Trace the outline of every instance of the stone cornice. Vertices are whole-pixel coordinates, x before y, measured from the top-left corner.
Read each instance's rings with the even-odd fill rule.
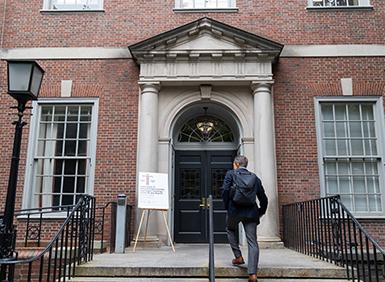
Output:
[[[179,57],[191,58],[191,54],[212,58],[229,56],[232,57],[249,56],[269,58],[271,60],[277,58],[283,47],[281,44],[222,23],[206,17],[177,28],[155,36],[135,44],[128,47],[133,57],[139,64],[144,60],[149,60],[158,57],[168,58]],[[202,44],[203,49],[188,46],[188,43],[198,39],[205,35],[223,42],[223,50],[221,44],[212,48],[207,48],[207,44]],[[179,48],[184,44],[186,45],[185,50]]]
[[[180,50],[176,51],[154,51],[150,52],[146,51],[136,53],[136,59],[138,63],[141,63],[155,61],[192,61],[196,60],[207,61],[214,60],[212,61],[225,60],[252,60],[267,61],[271,61],[271,62],[275,60],[276,54],[274,53],[258,51],[253,51],[241,50],[237,51],[233,50],[197,50],[191,51],[185,50]]]
[[[6,48],[0,49],[0,60],[14,59],[49,60],[72,60],[93,59],[97,60],[104,59],[132,59],[131,55],[128,49],[124,48],[86,47],[39,47],[35,48]],[[280,56],[285,58],[318,57],[385,57],[385,44],[343,44],[341,45],[285,45]],[[226,55],[221,57],[227,58],[228,54],[237,58],[241,59],[246,56],[241,52],[226,51]],[[199,53],[190,52],[190,58],[197,58],[201,57]],[[248,52],[250,59],[252,55],[258,56],[258,52]],[[169,58],[178,56],[171,53],[167,54]],[[167,55],[162,53],[159,57]]]
[[[9,59],[17,59],[24,60],[22,59],[45,60],[65,60],[88,59],[126,59],[131,58],[131,55],[126,48],[115,48],[93,47],[39,47],[35,48],[6,48],[0,49],[0,59],[4,60]]]

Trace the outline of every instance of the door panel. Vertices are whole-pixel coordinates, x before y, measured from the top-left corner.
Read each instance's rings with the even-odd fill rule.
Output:
[[[208,177],[209,177],[208,181],[209,185],[207,191],[208,192],[207,197],[211,193],[213,197],[214,213],[214,241],[217,243],[227,243],[226,224],[226,209],[225,211],[221,195],[221,188],[223,184],[223,181],[227,171],[232,168],[232,163],[235,155],[235,151],[207,151],[208,163],[208,170],[209,172]]]
[[[214,238],[216,243],[227,242],[227,238],[225,228],[226,213],[221,196],[221,189],[224,177],[227,171],[232,168],[232,161],[235,155],[235,151],[176,151],[175,160],[176,164],[175,169],[175,241],[185,243],[203,243],[208,242],[208,208],[200,206],[211,193],[213,195],[214,217]]]
[[[184,243],[193,242],[202,242],[206,236],[204,227],[205,223],[205,213],[200,207],[205,181],[204,170],[201,152],[185,152],[181,155],[177,150],[175,160],[176,160],[175,181],[175,213],[174,217],[175,223],[175,241]]]

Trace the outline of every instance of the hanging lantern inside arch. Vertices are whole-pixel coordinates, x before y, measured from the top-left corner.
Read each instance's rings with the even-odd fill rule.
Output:
[[[208,116],[207,113],[208,108],[206,107],[204,107],[205,115],[198,118],[196,125],[197,127],[201,132],[203,136],[206,141],[208,140],[211,134],[214,129],[215,125],[213,120],[212,117]]]

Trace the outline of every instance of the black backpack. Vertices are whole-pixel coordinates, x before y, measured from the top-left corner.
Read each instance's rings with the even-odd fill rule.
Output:
[[[236,171],[233,175],[233,182],[231,194],[232,201],[239,206],[252,206],[256,204],[256,196],[257,192],[255,188],[255,184],[257,179],[256,175],[250,172],[246,171],[242,172]]]

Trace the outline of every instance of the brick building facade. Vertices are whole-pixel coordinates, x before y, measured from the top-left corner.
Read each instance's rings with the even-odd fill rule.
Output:
[[[12,148],[14,110],[8,108],[15,103],[6,93],[7,82],[6,59],[36,59],[45,71],[39,102],[35,102],[26,119],[29,124],[24,130],[17,197],[17,208],[72,203],[78,194],[85,192],[95,195],[99,204],[109,202],[122,192],[126,194],[130,204],[136,205],[137,175],[139,171],[169,173],[170,190],[169,222],[177,242],[190,242],[180,234],[199,232],[202,242],[206,241],[205,232],[190,221],[205,217],[201,209],[183,207],[186,199],[196,205],[210,193],[218,193],[222,175],[236,151],[248,155],[251,169],[260,175],[271,200],[270,210],[259,231],[261,239],[280,240],[280,208],[282,204],[338,193],[344,195],[344,200],[375,238],[384,244],[385,187],[384,172],[385,152],[383,102],[385,91],[385,8],[380,1],[315,1],[297,0],[283,4],[278,1],[206,1],[204,5],[197,1],[86,1],[0,0],[1,49],[0,80],[0,152],[2,159],[0,166],[0,193],[5,196]],[[202,117],[214,118],[222,125],[221,140],[200,135],[195,139],[183,140],[184,126]],[[154,223],[150,234],[165,239],[165,231]],[[232,138],[225,139],[223,128],[230,129]],[[197,166],[217,173],[206,176]],[[198,214],[198,217],[184,217],[185,213]],[[186,161],[196,165],[185,166]],[[0,200],[3,207],[5,197]]]

